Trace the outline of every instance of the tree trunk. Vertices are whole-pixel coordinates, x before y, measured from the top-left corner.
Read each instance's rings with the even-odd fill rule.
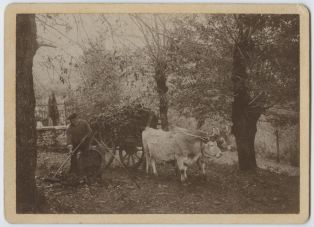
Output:
[[[232,132],[236,139],[237,149],[238,153],[239,167],[242,170],[252,170],[256,168],[255,148],[254,145],[256,132],[257,127],[256,126],[258,118],[256,113],[252,110],[250,108],[247,101],[248,96],[243,94],[239,94],[235,96],[232,111],[232,119],[233,123]]]
[[[19,14],[16,18],[16,99],[16,213],[35,213],[37,206],[37,194],[35,179],[36,160],[37,156],[36,145],[36,123],[34,115],[35,103],[35,99],[33,87],[33,77],[32,73],[33,61],[34,56],[38,47],[36,40],[36,32],[35,15],[29,14]]]
[[[168,111],[168,96],[167,98],[168,86],[167,88],[166,82],[167,80],[165,70],[166,72],[166,63],[158,63],[156,67],[155,68],[155,80],[157,84],[157,90],[159,97],[159,109],[160,113],[161,127],[164,131],[168,131],[169,129],[168,119],[167,115]]]
[[[161,126],[161,127],[164,131],[168,131],[169,129],[167,113],[168,111],[168,106],[167,93],[163,92],[165,93],[159,93],[160,104],[159,108],[160,112]]]
[[[239,168],[242,170],[253,170],[257,167],[256,163],[254,143],[255,141],[255,136],[257,128],[256,126],[258,119],[262,113],[262,109],[253,105],[251,98],[248,93],[248,89],[246,84],[248,76],[246,70],[246,53],[248,53],[250,47],[252,42],[251,37],[246,33],[250,29],[245,30],[240,31],[239,41],[235,44],[234,48],[233,57],[233,73],[232,77],[234,90],[234,101],[232,105],[232,123],[233,121],[232,132],[236,139],[237,148],[239,164]]]

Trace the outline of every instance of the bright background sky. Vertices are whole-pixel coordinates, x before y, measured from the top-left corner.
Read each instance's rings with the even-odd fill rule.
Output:
[[[66,86],[60,80],[57,72],[52,69],[47,69],[46,65],[48,60],[60,55],[64,58],[66,62],[72,61],[74,64],[83,54],[84,49],[90,48],[91,43],[99,42],[104,50],[112,51],[120,49],[143,47],[145,42],[138,28],[127,14],[71,14],[45,15],[41,14],[36,16],[37,30],[38,40],[40,43],[51,44],[57,48],[53,48],[44,46],[38,49],[34,59],[34,64],[33,68],[35,84],[41,89],[54,89],[60,86]],[[72,86],[79,82],[79,77],[70,74]]]

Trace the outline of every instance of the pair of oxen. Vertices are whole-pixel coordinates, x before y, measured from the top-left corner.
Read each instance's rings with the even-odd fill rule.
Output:
[[[187,168],[193,164],[197,163],[204,178],[206,173],[205,169],[206,163],[206,158],[218,158],[223,154],[217,144],[217,138],[214,134],[210,135],[204,132],[196,130],[188,130],[183,128],[175,127],[168,131],[164,131],[160,129],[154,129],[147,126],[142,133],[142,139],[146,161],[146,173],[148,174],[151,166],[154,176],[158,175],[156,167],[156,162],[164,162],[175,161],[176,169],[180,171],[180,176],[181,182],[185,182],[187,179]]]

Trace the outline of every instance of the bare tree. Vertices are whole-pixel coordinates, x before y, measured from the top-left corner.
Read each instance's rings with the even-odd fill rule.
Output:
[[[152,15],[150,23],[141,16],[133,14],[135,15],[131,15],[131,18],[137,26],[141,32],[144,38],[146,44],[147,52],[150,58],[152,66],[154,69],[154,79],[156,83],[157,87],[157,91],[159,96],[159,109],[161,122],[161,126],[163,130],[168,131],[169,129],[167,113],[168,113],[168,99],[167,94],[168,90],[167,83],[167,70],[168,66],[167,61],[167,54],[169,47],[169,39],[167,35],[167,28],[165,22],[163,17],[163,19],[157,15]]]

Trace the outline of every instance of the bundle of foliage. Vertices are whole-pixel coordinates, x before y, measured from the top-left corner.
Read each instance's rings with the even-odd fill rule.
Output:
[[[106,109],[105,111],[91,119],[91,126],[93,130],[101,131],[102,136],[106,139],[114,137],[117,138],[123,138],[132,137],[141,138],[141,132],[143,131],[147,124],[150,114],[153,113],[150,109],[145,107],[141,104],[136,102],[131,104],[121,105],[117,105]],[[157,118],[154,114],[150,125],[153,129],[157,127]]]
[[[152,74],[150,67],[147,66],[147,59],[142,54],[142,49],[131,50],[124,48],[110,51],[106,50],[99,51],[92,48],[85,51],[78,64],[77,73],[82,79],[77,89],[71,91],[71,95],[72,103],[75,103],[75,109],[82,117],[89,118],[103,112],[118,105],[130,105],[134,102],[140,102],[146,106],[153,108],[156,106],[156,95],[153,78],[152,80],[150,76]]]

